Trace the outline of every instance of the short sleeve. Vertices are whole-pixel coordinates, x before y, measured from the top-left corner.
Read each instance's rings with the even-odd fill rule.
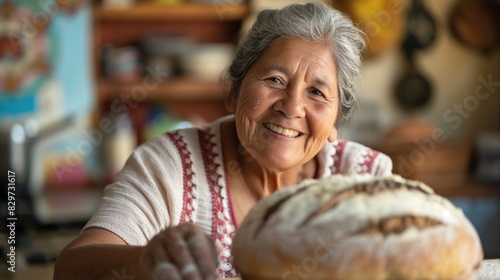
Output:
[[[386,155],[382,153],[378,153],[377,157],[372,168],[372,174],[375,175],[392,175],[392,171],[393,165],[392,160]]]
[[[182,174],[182,168],[176,164],[179,160],[170,159],[176,156],[167,137],[159,137],[148,142],[136,149],[128,159],[123,169],[118,173],[114,182],[105,187],[99,206],[84,228],[96,227],[108,230],[118,235],[129,245],[144,245],[155,235],[174,221],[176,210],[181,208],[182,200],[182,190],[174,186],[181,186],[181,179],[174,174]]]
[[[327,157],[326,158],[327,168],[325,168],[324,176],[328,176],[336,174],[358,174],[367,173],[373,175],[392,175],[392,160],[386,155],[361,144],[343,139],[339,139],[328,145],[328,149],[325,149]]]

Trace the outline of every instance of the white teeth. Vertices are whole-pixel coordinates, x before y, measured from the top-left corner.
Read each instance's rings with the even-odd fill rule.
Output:
[[[299,132],[294,130],[288,129],[275,125],[276,124],[265,123],[264,126],[274,132],[282,135],[288,137],[292,138],[296,137],[300,134]]]

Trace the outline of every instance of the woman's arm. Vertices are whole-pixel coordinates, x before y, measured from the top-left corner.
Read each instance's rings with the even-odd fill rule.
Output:
[[[132,279],[132,275],[137,279],[147,279],[142,275],[138,265],[142,246],[129,246],[118,236],[111,232],[104,229],[96,228],[90,228],[85,230],[73,241],[64,248],[57,259],[54,272],[54,280],[63,279],[108,279]]]
[[[83,231],[79,237],[72,242],[62,251],[57,260],[54,273],[54,279],[70,279],[74,280],[83,279],[151,279],[160,280],[167,279],[171,280],[182,279],[215,279],[215,273],[217,265],[217,253],[214,245],[207,234],[198,226],[188,223],[165,229],[152,238],[146,246],[129,246],[120,237],[109,231],[97,228],[89,228]]]

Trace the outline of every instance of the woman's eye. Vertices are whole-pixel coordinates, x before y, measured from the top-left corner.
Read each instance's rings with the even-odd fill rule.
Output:
[[[320,90],[316,89],[311,89],[310,91],[313,95],[322,96],[323,96],[323,94]]]
[[[272,77],[267,79],[274,83],[281,84],[283,84],[281,80],[279,78],[275,77]]]

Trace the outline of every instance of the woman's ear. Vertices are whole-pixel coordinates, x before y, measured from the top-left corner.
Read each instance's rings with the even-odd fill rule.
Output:
[[[328,137],[329,138],[327,138],[330,143],[334,142],[337,138],[338,134],[338,132],[335,126],[334,126],[331,131]]]
[[[225,106],[229,113],[230,113],[234,114],[236,111],[237,98],[237,94],[236,90],[232,87],[227,95],[226,94],[225,101]]]

